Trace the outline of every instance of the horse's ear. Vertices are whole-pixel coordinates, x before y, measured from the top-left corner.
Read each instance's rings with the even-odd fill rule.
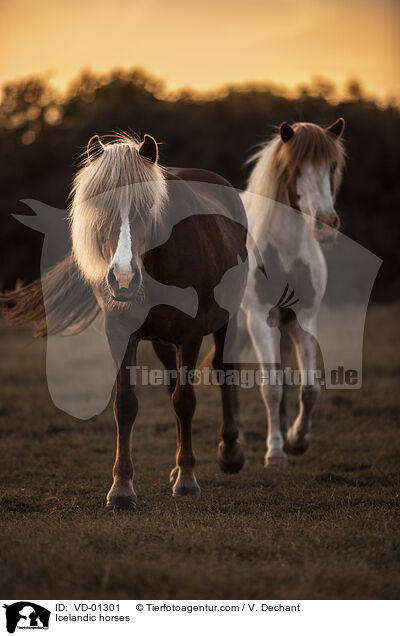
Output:
[[[96,159],[98,157],[104,152],[104,146],[101,141],[98,135],[96,133],[89,141],[87,145],[87,155],[90,160]]]
[[[326,128],[327,132],[329,132],[335,136],[339,138],[340,138],[343,133],[345,126],[345,120],[342,118],[340,118],[328,127]]]
[[[146,159],[155,164],[158,160],[158,148],[157,143],[153,137],[145,133],[144,139],[142,143],[139,148],[139,154]]]
[[[285,143],[291,139],[295,133],[294,129],[286,122],[282,122],[284,123],[281,123],[280,128],[279,130],[282,141]]]

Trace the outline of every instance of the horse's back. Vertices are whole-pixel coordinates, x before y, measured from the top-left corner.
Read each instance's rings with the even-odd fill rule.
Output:
[[[196,168],[167,168],[167,179],[172,180],[182,180],[192,191],[196,198],[199,208],[207,209],[210,214],[221,215],[234,221],[241,226],[239,230],[240,239],[246,236],[247,228],[247,216],[241,199],[237,191],[230,182],[220,175],[214,172],[208,170]]]
[[[223,177],[215,172],[204,169],[196,168],[190,168],[168,167],[167,171],[179,178],[185,181],[201,182],[213,184],[222,185],[232,188],[233,187],[231,183]]]

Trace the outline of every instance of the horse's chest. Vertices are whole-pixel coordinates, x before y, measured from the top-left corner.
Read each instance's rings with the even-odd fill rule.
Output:
[[[246,296],[251,303],[263,306],[274,305],[280,297],[286,285],[294,292],[294,297],[298,299],[301,307],[305,309],[310,309],[318,305],[324,293],[326,282],[326,264],[325,259],[319,247],[305,241],[295,249],[290,249],[283,243],[278,244],[271,241],[263,246],[261,255],[267,276],[260,269],[257,263],[253,261],[249,277],[249,281]]]

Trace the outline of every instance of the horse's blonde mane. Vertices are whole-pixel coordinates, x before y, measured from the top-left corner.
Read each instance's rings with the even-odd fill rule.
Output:
[[[317,166],[325,164],[337,164],[333,179],[333,197],[337,193],[342,177],[345,160],[345,151],[342,141],[319,126],[312,123],[301,122],[292,125],[295,133],[289,141],[284,144],[279,133],[263,145],[247,162],[255,164],[248,180],[247,191],[252,194],[261,195],[253,198],[252,208],[255,213],[261,212],[268,217],[273,213],[275,201],[288,204],[287,187],[305,162],[310,162]]]
[[[149,234],[161,221],[167,198],[167,184],[162,168],[156,163],[152,163],[139,154],[140,143],[134,138],[123,135],[119,135],[103,146],[103,152],[93,159],[86,157],[75,177],[71,193],[70,219],[73,255],[83,276],[91,282],[98,282],[104,278],[107,268],[98,240],[98,230],[102,228],[112,228],[114,223],[120,223],[121,214],[132,214],[142,219],[149,227]]]

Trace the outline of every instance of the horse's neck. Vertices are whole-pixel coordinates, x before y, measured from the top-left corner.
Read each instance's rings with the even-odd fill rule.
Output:
[[[321,248],[310,232],[309,226],[301,215],[290,208],[287,192],[282,195],[280,201],[264,198],[246,191],[243,198],[248,217],[250,235],[256,243],[262,254],[268,244],[278,247],[280,252],[292,255],[302,253],[309,254],[311,258],[315,253],[322,253]]]

